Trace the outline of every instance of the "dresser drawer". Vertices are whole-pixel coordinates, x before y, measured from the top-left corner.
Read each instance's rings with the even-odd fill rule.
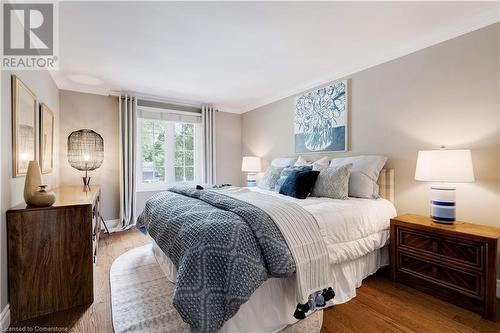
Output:
[[[484,297],[484,290],[480,287],[484,284],[482,282],[483,276],[479,273],[466,271],[457,269],[434,263],[425,259],[403,253],[398,253],[398,262],[399,270],[408,274],[418,277],[436,285],[436,286],[453,290],[460,290],[460,291],[476,298],[481,299]]]
[[[433,257],[439,257],[443,259],[463,264],[482,270],[484,263],[483,257],[484,249],[484,243],[478,243],[457,238],[449,237],[441,237],[403,228],[398,228],[398,247],[401,249],[415,250],[419,253],[429,254]]]
[[[391,279],[396,282],[404,283],[433,296],[471,310],[478,313],[491,320],[496,320],[497,258],[497,244],[500,237],[500,228],[486,226],[458,221],[450,225],[436,223],[428,216],[406,214],[391,219],[390,268]]]

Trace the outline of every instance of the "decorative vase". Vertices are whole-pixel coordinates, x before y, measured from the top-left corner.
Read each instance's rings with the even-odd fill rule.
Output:
[[[333,143],[333,130],[331,129],[322,128],[323,126],[318,127],[313,127],[309,132],[304,132],[304,136],[305,146],[308,150],[313,151],[323,151]]]
[[[30,199],[38,189],[42,182],[42,177],[40,167],[38,161],[34,160],[29,162],[28,168],[25,180],[24,194],[24,198],[25,202],[29,205]]]
[[[34,193],[30,198],[29,203],[30,206],[41,207],[45,207],[52,206],[54,203],[56,199],[55,193],[53,192],[47,192],[46,189],[47,185],[39,185],[39,190]]]

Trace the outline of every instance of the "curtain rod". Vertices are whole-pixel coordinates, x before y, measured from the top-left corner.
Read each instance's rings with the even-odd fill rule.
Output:
[[[110,94],[112,96],[118,96],[120,97],[124,95],[132,96],[137,98],[137,100],[148,101],[168,104],[175,105],[190,107],[195,107],[200,109],[204,103],[197,101],[192,101],[177,99],[161,97],[162,96],[152,95],[131,91],[111,91]]]
[[[202,106],[206,105],[199,102],[190,102],[170,99],[166,99],[159,97],[151,95],[140,94],[132,92],[122,92],[112,91],[109,96],[117,96],[124,99],[124,94],[130,98],[136,98],[139,106],[155,108],[159,109],[184,111],[188,112],[197,113],[201,113]],[[208,106],[213,107],[215,112],[219,112],[219,109],[210,104],[205,104]]]

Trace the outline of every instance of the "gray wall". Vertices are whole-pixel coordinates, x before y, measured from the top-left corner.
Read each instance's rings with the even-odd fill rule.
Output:
[[[60,185],[82,185],[83,172],[77,170],[71,167],[67,159],[67,139],[71,132],[80,129],[90,129],[100,134],[104,140],[104,162],[100,168],[90,172],[91,184],[100,184],[102,193],[102,215],[105,220],[112,220],[119,219],[119,183],[119,109],[117,97],[112,97],[92,94],[60,90],[60,143],[59,147],[60,165]]]
[[[92,183],[101,185],[102,193],[103,216],[105,220],[112,220],[119,219],[119,115],[117,98],[105,96],[61,90],[60,95],[60,133],[61,141],[59,145],[60,171],[60,185],[80,185],[82,173],[72,168],[67,161],[67,138],[72,131],[84,128],[92,129],[102,135],[105,143],[105,157],[103,165],[98,169],[91,172]],[[241,177],[240,167],[241,159],[241,115],[222,112],[218,112],[216,124],[217,156],[217,182],[239,184]],[[137,192],[137,214],[141,213],[147,199],[158,191]]]
[[[429,183],[414,181],[414,175],[417,151],[423,149],[437,149],[441,144],[451,148],[471,148],[476,178],[476,183],[458,184],[457,203],[457,214],[458,218],[481,224],[500,226],[500,135],[499,131],[500,117],[499,87],[500,67],[500,25],[496,24],[389,62],[349,76],[351,88],[349,130],[350,148],[348,153],[332,153],[327,155],[336,156],[363,154],[383,154],[389,157],[388,166],[395,169],[395,196],[398,213],[410,212],[429,214]],[[295,95],[243,114],[242,141],[243,154],[263,156],[267,161],[276,156],[294,156],[294,141],[293,124]],[[316,159],[322,155],[309,155],[309,159]]]
[[[14,74],[20,78],[36,95],[39,103],[45,103],[54,113],[55,120],[54,147],[55,151],[54,156],[54,168],[52,173],[43,175],[43,181],[51,187],[58,187],[59,179],[58,168],[59,164],[57,152],[57,147],[59,140],[58,130],[59,126],[59,92],[56,85],[47,71],[37,71],[26,70],[17,72],[5,71],[0,71],[1,79],[0,89],[1,113],[0,129],[1,159],[0,165],[1,191],[0,239],[0,278],[1,282],[0,287],[0,313],[8,302],[7,268],[6,245],[6,217],[5,213],[10,207],[24,202],[23,197],[24,182],[25,177],[12,178],[12,164],[11,95],[11,75]]]
[[[242,119],[242,115],[222,112],[217,112],[216,131],[216,179],[217,183],[228,183],[240,186],[241,180],[241,168],[242,152],[241,147]]]

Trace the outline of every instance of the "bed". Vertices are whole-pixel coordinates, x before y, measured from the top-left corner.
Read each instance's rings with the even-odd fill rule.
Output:
[[[328,285],[332,286],[335,292],[335,297],[326,303],[326,307],[346,302],[356,296],[356,289],[360,286],[363,279],[376,272],[379,268],[388,264],[389,219],[397,214],[393,204],[394,198],[394,170],[383,169],[379,176],[380,199],[365,199],[349,198],[349,200],[337,200],[326,198],[309,198],[301,200],[253,187],[251,191],[265,196],[277,198],[298,205],[313,216],[317,223],[328,252]],[[239,310],[220,328],[219,332],[276,332],[297,321],[293,315],[297,305],[296,275],[283,278],[268,278],[252,293],[249,299],[239,306]],[[176,265],[155,242],[153,248],[154,255],[167,278],[174,284],[177,280]]]

